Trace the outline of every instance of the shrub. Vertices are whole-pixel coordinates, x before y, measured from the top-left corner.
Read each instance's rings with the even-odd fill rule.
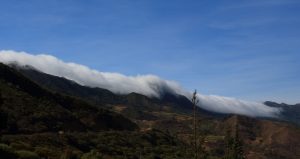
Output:
[[[19,159],[40,159],[40,158],[36,153],[29,151],[23,150],[19,150],[21,151],[16,151],[17,155],[18,155]]]
[[[33,150],[33,149],[30,144],[22,142],[12,142],[14,143],[10,143],[10,147],[16,150],[30,150],[28,151],[32,150]]]
[[[35,153],[36,153],[42,158],[47,158],[51,156],[51,157],[56,156],[57,156],[57,152],[55,152],[55,151],[45,147],[36,147],[35,149]]]
[[[94,150],[93,150],[88,153],[82,154],[84,155],[80,158],[83,159],[102,159],[103,158],[101,154],[98,152]]]
[[[17,156],[13,149],[7,145],[5,144],[0,144],[0,158],[3,159],[1,158],[6,159],[13,159],[17,158]]]
[[[65,150],[62,154],[60,158],[61,159],[78,159],[78,157],[76,153],[74,153],[74,151],[68,148],[68,149]]]

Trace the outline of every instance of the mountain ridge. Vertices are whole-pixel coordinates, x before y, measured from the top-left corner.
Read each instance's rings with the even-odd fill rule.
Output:
[[[78,97],[82,97],[86,100],[92,102],[91,104],[94,104],[109,107],[112,105],[122,104],[126,103],[129,105],[138,105],[142,108],[135,107],[135,109],[150,109],[159,110],[163,108],[157,105],[172,105],[167,109],[172,109],[175,111],[184,113],[191,113],[193,109],[193,105],[189,99],[184,96],[176,94],[169,93],[165,93],[159,98],[152,98],[133,92],[126,95],[119,95],[112,92],[106,89],[95,87],[84,86],[79,84],[74,81],[65,78],[52,75],[44,73],[36,69],[31,66],[19,66],[15,64],[10,65],[10,66],[20,71],[23,75],[50,90]],[[198,106],[198,111],[204,115],[213,116],[217,116],[224,117],[230,114],[219,113],[208,111],[199,107]],[[293,117],[289,117],[288,115],[280,116],[285,121],[295,123],[300,125],[300,119]],[[263,104],[273,107],[271,103],[267,101]],[[290,111],[290,109],[284,109],[284,111]],[[274,118],[275,121],[279,119]],[[139,97],[133,97],[137,95]],[[132,99],[135,98],[136,100]]]
[[[163,104],[167,105],[170,103],[177,106],[182,108],[184,110],[186,109],[190,111],[192,109],[192,105],[191,101],[184,96],[176,94],[165,93],[159,98],[152,97],[152,98],[146,96],[138,93],[133,92],[126,95],[119,95],[112,92],[106,89],[95,87],[90,87],[81,85],[71,80],[65,78],[52,75],[44,73],[35,69],[30,69],[33,67],[21,67],[14,65],[11,66],[19,71],[25,76],[30,79],[42,86],[50,90],[55,92],[59,92],[70,95],[78,97],[82,97],[90,101],[95,103],[92,104],[101,105],[119,104],[121,103],[138,104],[136,103],[132,103],[130,99],[135,97],[133,96],[139,96],[135,99],[144,99],[156,104]],[[139,105],[147,105],[147,103],[140,103],[143,101],[140,101]]]
[[[291,122],[295,124],[296,124],[300,125],[300,104],[289,105],[289,104],[282,103],[280,104],[275,102],[267,101],[266,100],[265,104],[272,107],[281,108],[282,110],[281,115],[280,113],[280,118],[286,121]]]

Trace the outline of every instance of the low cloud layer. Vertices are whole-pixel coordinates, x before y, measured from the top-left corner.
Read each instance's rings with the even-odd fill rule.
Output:
[[[154,75],[148,75],[126,76],[118,73],[100,72],[79,64],[65,62],[53,56],[44,54],[34,55],[24,52],[19,52],[7,50],[0,51],[0,62],[7,64],[15,63],[21,66],[31,66],[45,73],[69,79],[74,81],[82,85],[93,87],[98,87],[107,89],[115,93],[122,94],[127,94],[134,92],[142,94],[151,97],[159,97],[165,92],[184,95],[190,99],[191,97],[191,92],[184,90],[177,82],[162,79]],[[244,101],[232,98],[210,95],[206,95],[198,94],[199,102],[199,107],[211,111],[222,113],[229,113],[240,114],[249,116],[270,117],[275,117],[280,113],[280,109],[270,107],[260,103]]]

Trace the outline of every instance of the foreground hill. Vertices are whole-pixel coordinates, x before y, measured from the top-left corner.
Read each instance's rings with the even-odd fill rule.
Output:
[[[193,132],[192,103],[185,97],[166,93],[160,98],[151,98],[135,93],[124,95],[115,94],[105,89],[85,87],[67,79],[46,74],[30,67],[24,68],[16,67],[10,68],[0,63],[0,85],[1,131],[0,158],[11,158],[2,156],[3,150],[14,158],[28,152],[34,153],[40,157],[55,159],[60,158],[80,158],[85,159],[91,156],[108,159],[113,158],[181,158],[186,159],[193,158]],[[202,148],[201,154],[211,159],[221,159],[228,155],[228,139],[232,139],[238,131],[242,144],[242,148],[247,159],[298,159],[300,150],[300,130],[298,126],[276,120],[257,119],[243,116],[218,114],[199,109],[197,121],[198,129],[198,142]]]
[[[300,128],[290,124],[281,122],[277,122],[268,120],[262,120],[240,116],[235,115],[230,117],[225,120],[224,124],[232,128],[233,128],[235,124],[239,124],[238,131],[241,139],[243,139],[244,148],[247,153],[246,156],[247,159],[296,159],[300,157]]]
[[[47,158],[52,159],[63,158],[70,159],[95,157],[100,158],[123,158],[127,156],[131,158],[138,158],[138,156],[157,158],[174,156],[190,156],[186,151],[181,151],[185,144],[167,133],[160,131],[153,130],[145,132],[140,132],[137,124],[128,119],[118,113],[108,110],[104,107],[94,106],[79,98],[61,94],[57,92],[50,91],[40,86],[24,76],[16,70],[0,63],[0,156],[1,159],[30,159]]]

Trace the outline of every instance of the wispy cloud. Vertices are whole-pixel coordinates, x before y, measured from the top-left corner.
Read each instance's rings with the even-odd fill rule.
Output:
[[[21,52],[2,50],[4,51],[0,51],[0,61],[6,64],[15,63],[21,66],[29,65],[43,72],[54,75],[67,78],[77,82],[80,84],[92,87],[98,87],[107,89],[115,93],[126,94],[133,92],[140,93],[152,97],[159,97],[165,92],[179,94],[191,98],[191,92],[184,89],[176,82],[162,79],[160,77],[153,75],[148,75],[126,76],[119,73],[103,72],[91,69],[86,66],[74,63],[67,63],[53,56],[45,54],[35,55],[29,54],[25,52]],[[260,103],[244,101],[233,98],[211,95],[207,95],[197,94],[200,101],[199,106],[204,109],[216,112],[225,113],[232,113],[253,116],[275,117],[280,111],[279,109],[270,107]]]

